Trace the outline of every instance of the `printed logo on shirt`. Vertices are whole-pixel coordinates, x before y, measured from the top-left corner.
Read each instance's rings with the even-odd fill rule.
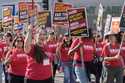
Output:
[[[50,65],[50,63],[49,59],[44,59],[43,62],[44,67],[45,66]]]
[[[93,50],[94,49],[93,46],[89,45],[83,45],[84,48],[89,50]]]
[[[28,56],[25,54],[17,54],[17,57],[22,58],[24,58]]]
[[[52,47],[57,47],[57,44],[53,44],[48,46],[51,48]]]
[[[101,46],[100,48],[96,48],[96,51],[101,51],[102,50]]]
[[[119,49],[110,49],[110,53],[113,54],[114,54],[118,53]]]

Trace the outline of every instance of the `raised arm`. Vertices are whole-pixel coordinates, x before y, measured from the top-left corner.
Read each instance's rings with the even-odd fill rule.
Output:
[[[24,49],[25,53],[29,53],[31,49],[32,39],[32,29],[31,31],[32,26],[30,24],[28,27],[28,32],[25,39],[24,44]]]
[[[68,55],[74,54],[75,51],[80,48],[81,44],[81,42],[79,42],[79,39],[75,39],[77,40],[74,40],[69,50]]]

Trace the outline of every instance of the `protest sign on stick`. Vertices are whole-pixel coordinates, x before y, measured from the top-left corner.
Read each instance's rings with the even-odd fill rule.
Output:
[[[60,25],[66,27],[68,27],[69,23],[68,25],[68,15],[67,10],[70,8],[72,8],[72,5],[71,4],[59,2],[60,3],[55,3],[54,14],[53,21],[54,25]]]
[[[112,17],[109,13],[107,16],[105,27],[104,30],[104,38],[106,35],[110,30],[111,23]]]
[[[28,22],[28,16],[27,7],[27,3],[25,2],[19,2],[18,6],[19,10],[19,19],[21,23],[25,23]]]
[[[2,14],[2,27],[3,27],[5,32],[9,30],[13,31],[13,14],[12,16],[13,10],[13,6],[3,6],[2,10],[3,8],[2,12],[3,16]]]
[[[118,34],[116,33],[120,32],[119,23],[120,25],[120,17],[112,17],[111,26],[111,32]]]
[[[122,10],[120,22],[120,31],[123,31],[124,33],[125,29],[125,2],[122,9]]]
[[[38,12],[37,17],[37,25],[42,28],[48,28],[46,27],[50,28],[51,26],[51,15],[50,11],[46,11],[48,10],[44,11]]]
[[[103,13],[103,9],[104,11],[102,4],[100,2],[99,7],[99,9],[98,14],[97,21],[96,25],[97,31],[101,36],[102,33],[102,25]]]
[[[73,8],[68,10],[68,13],[69,17],[68,15],[69,20],[69,24],[70,34],[72,36],[79,36],[88,37],[89,36],[88,31],[87,15],[86,14],[86,8]]]

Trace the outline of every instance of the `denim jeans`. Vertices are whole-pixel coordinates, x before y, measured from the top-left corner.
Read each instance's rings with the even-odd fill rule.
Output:
[[[72,62],[62,62],[62,64],[64,71],[64,83],[75,83],[75,78],[74,73],[73,66]]]
[[[107,68],[109,67],[105,67],[106,76],[104,80],[104,83],[114,83],[115,78],[116,79],[116,83],[123,83],[123,68],[119,67],[115,68],[109,68],[111,67]]]
[[[75,66],[75,71],[76,75],[80,82],[81,83],[89,83],[89,81],[86,74],[85,68],[81,66]]]
[[[3,71],[3,67],[1,62],[0,65],[0,83],[2,83],[2,79],[3,77],[2,78]]]

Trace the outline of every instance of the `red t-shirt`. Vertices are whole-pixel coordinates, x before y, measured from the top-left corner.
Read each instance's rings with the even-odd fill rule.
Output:
[[[109,44],[107,44],[104,48],[103,56],[106,57],[112,57],[116,55],[117,55],[118,51],[119,51],[119,47],[121,47],[117,44],[113,45]],[[121,67],[122,65],[122,64],[121,60],[112,60],[110,61],[106,61],[103,63],[110,67]],[[123,55],[122,51],[120,54],[121,55]]]
[[[93,55],[95,50],[94,47],[94,42],[92,40],[88,39],[82,39],[82,43],[83,47],[82,45],[83,51],[83,59],[85,62],[89,62],[93,60],[94,59]],[[77,49],[77,50],[74,55],[74,60],[77,61],[81,61],[80,49]],[[77,40],[74,40],[70,48],[71,49],[78,45],[80,43],[79,39],[75,39]]]
[[[0,59],[5,57],[6,54],[8,50],[8,48],[5,42],[3,41],[1,42],[0,43]]]
[[[57,42],[55,41],[48,41],[47,43],[48,47],[49,47],[47,51],[48,51],[49,54],[47,55],[52,59],[50,60],[55,60],[56,58],[56,54]]]
[[[63,47],[60,49],[61,55],[61,61],[63,62],[67,62],[72,61],[71,57],[68,55],[69,47]]]
[[[10,56],[11,62],[8,69],[8,72],[15,75],[21,76],[25,76],[27,64],[27,55],[24,53],[23,49],[13,48],[12,53]]]
[[[3,52],[4,48],[2,47],[4,47],[2,43],[0,41],[0,60],[2,58],[3,54]]]
[[[37,63],[34,57],[35,56],[34,49],[34,45],[32,45],[32,49],[31,50],[28,54],[27,63],[28,63],[27,67],[26,74],[25,73],[26,78],[34,80],[44,80],[50,78],[52,76],[51,63],[49,57],[48,60],[46,58],[46,62],[44,58],[43,63],[44,64]],[[48,54],[48,46],[45,45],[42,49],[48,56],[47,52]]]
[[[105,46],[101,43],[103,42],[96,42],[96,46],[95,44],[96,48],[96,54],[97,56],[101,56],[102,54],[103,46]]]

